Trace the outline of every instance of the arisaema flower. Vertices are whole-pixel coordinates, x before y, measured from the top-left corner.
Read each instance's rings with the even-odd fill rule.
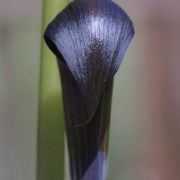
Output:
[[[105,180],[107,169],[107,155],[110,117],[112,89],[113,85],[113,78],[119,67],[130,42],[134,34],[133,24],[128,16],[123,9],[110,0],[76,0],[71,3],[60,13],[56,17],[47,27],[44,37],[47,44],[57,57],[62,83],[64,103],[65,118],[66,130],[69,154],[71,176],[72,180]]]

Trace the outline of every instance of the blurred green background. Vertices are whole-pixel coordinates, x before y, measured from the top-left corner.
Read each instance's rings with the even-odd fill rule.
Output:
[[[180,78],[179,74],[180,60],[180,23],[179,19],[180,15],[180,2],[177,0],[138,0],[134,1],[126,0],[117,0],[133,20],[136,33],[133,41],[129,48],[119,71],[116,75],[113,98],[109,155],[109,173],[108,180],[180,180],[180,157],[179,153],[180,147],[180,114],[179,110],[180,104]],[[40,55],[42,0],[0,0],[0,180],[35,180],[36,150],[37,131],[38,89]]]

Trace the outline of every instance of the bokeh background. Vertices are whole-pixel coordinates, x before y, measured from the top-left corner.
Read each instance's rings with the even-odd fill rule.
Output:
[[[180,174],[180,85],[180,0],[117,0],[133,20],[136,32],[135,37],[129,48],[121,67],[115,78],[115,84],[113,98],[109,159],[109,173],[108,180],[180,180]],[[40,54],[42,0],[0,0],[0,180],[35,180],[36,151],[37,123],[38,83],[39,74]]]

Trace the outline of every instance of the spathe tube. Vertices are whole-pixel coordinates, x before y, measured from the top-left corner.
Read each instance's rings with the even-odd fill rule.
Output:
[[[134,31],[132,22],[126,13],[116,4],[109,0],[76,0],[71,3],[60,13],[56,17],[47,27],[44,37],[47,44],[57,57],[62,81],[66,127],[68,144],[71,170],[71,174],[72,180],[105,180],[105,170],[107,154],[109,125],[111,104],[111,99],[113,83],[113,77],[120,65],[129,44],[134,34]]]

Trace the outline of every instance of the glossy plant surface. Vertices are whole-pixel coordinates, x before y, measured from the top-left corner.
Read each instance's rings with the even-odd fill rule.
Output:
[[[45,39],[48,46],[57,56],[62,82],[65,116],[65,120],[67,135],[70,163],[71,176],[72,180],[105,180],[107,169],[107,160],[108,140],[112,90],[113,84],[113,77],[120,65],[126,50],[134,34],[133,25],[126,13],[118,6],[110,0],[76,0],[54,18],[47,28],[45,34]]]

